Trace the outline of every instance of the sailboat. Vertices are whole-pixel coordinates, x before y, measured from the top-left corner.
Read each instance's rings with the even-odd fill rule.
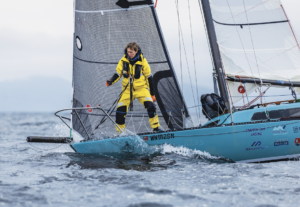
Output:
[[[214,76],[217,89],[214,94],[202,95],[203,112],[210,121],[201,126],[191,126],[191,116],[187,107],[165,42],[156,11],[154,0],[75,0],[75,21],[73,59],[73,97],[72,108],[61,110],[55,113],[70,129],[70,138],[74,129],[85,139],[80,142],[69,144],[76,153],[96,155],[110,153],[143,153],[142,145],[156,146],[166,144],[204,151],[214,156],[223,157],[236,162],[256,162],[288,159],[300,156],[300,104],[295,91],[299,91],[300,83],[300,47],[280,0],[198,0],[202,10],[214,65]],[[157,113],[164,132],[153,133],[148,125],[147,111],[136,101],[132,102],[134,110],[128,112],[126,120],[126,130],[136,133],[115,135],[115,122],[116,106],[121,90],[121,81],[110,87],[106,87],[105,82],[114,72],[119,59],[123,56],[123,47],[130,42],[138,42],[152,70],[157,101]],[[267,93],[269,87],[289,87],[294,97],[286,102],[252,104]],[[236,103],[247,98],[254,90],[261,90],[262,86],[266,88],[258,97],[247,102],[242,106],[235,106]],[[71,119],[61,116],[59,112],[71,110]],[[139,139],[132,139],[135,135]],[[66,120],[70,121],[70,126]]]

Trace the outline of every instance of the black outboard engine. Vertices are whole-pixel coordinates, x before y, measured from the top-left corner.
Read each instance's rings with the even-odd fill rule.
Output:
[[[214,118],[225,113],[227,111],[223,98],[222,98],[216,94],[212,93],[213,94],[205,94],[201,96],[202,110],[203,113],[209,120]]]

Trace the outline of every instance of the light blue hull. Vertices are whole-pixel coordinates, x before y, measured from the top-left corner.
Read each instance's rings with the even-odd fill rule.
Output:
[[[231,126],[212,128],[174,132],[174,138],[168,139],[167,140],[161,135],[148,136],[148,141],[146,142],[150,145],[156,145],[166,143],[176,146],[183,146],[191,149],[195,149],[208,152],[212,155],[227,158],[237,162],[252,162],[274,160],[295,157],[300,155],[300,145],[294,142],[300,137],[298,130],[294,131],[294,127],[300,128],[300,124],[299,121],[286,121],[288,122],[272,123],[266,123]],[[274,130],[275,127],[279,127],[282,126],[283,130]]]
[[[142,154],[150,150],[148,146],[162,145],[166,143],[175,146],[182,146],[190,149],[194,149],[209,153],[212,155],[230,159],[236,162],[255,162],[277,160],[296,157],[300,157],[300,123],[299,119],[284,121],[280,120],[269,122],[270,121],[260,122],[244,122],[251,120],[254,113],[264,110],[265,109],[258,109],[256,110],[247,110],[235,113],[233,117],[235,122],[234,126],[230,125],[230,118],[226,119],[229,115],[224,115],[217,118],[222,125],[227,121],[227,125],[208,128],[202,128],[153,134],[140,135],[140,138],[136,137],[125,137],[114,139],[110,139],[95,141],[90,141],[72,144],[73,149],[78,153],[87,154],[94,154],[129,153]],[[278,110],[299,107],[300,103],[288,105],[269,107],[269,110]]]
[[[113,155],[121,153],[132,154],[142,154],[153,153],[151,152],[155,151],[148,147],[150,146],[142,140],[138,136],[134,136],[130,137],[123,137],[112,139],[108,139],[93,141],[89,141],[77,143],[75,143],[71,145],[74,150],[78,153],[92,155]]]
[[[142,142],[152,145],[160,145],[166,143],[175,146],[183,146],[188,148],[207,152],[214,156],[218,156],[230,159],[236,162],[256,162],[261,161],[276,160],[300,156],[300,144],[296,144],[300,137],[299,131],[300,125],[299,121],[288,121],[284,122],[273,122],[254,124],[208,128],[197,129],[174,132],[156,134],[142,135],[140,141],[133,137],[125,137],[114,139],[110,139],[95,141],[84,142],[72,144],[75,151],[84,154],[93,154],[93,155],[117,153],[129,153],[142,154],[146,152],[147,148]]]

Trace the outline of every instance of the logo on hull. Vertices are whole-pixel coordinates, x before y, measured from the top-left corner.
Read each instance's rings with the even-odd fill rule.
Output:
[[[289,145],[289,141],[286,139],[284,140],[275,140],[274,143],[275,148],[276,146],[280,146]]]
[[[267,146],[262,146],[261,148],[260,144],[261,146],[261,141],[257,141],[256,143],[256,141],[250,146],[252,147],[246,148],[246,151],[259,150],[267,149],[269,147]]]
[[[299,130],[298,126],[297,126],[293,127],[293,129],[294,133],[298,133],[299,131]]]
[[[286,135],[288,133],[286,129],[286,125],[282,126],[274,127],[273,131],[273,135]]]
[[[295,140],[295,144],[296,146],[300,146],[300,138],[296,138]]]

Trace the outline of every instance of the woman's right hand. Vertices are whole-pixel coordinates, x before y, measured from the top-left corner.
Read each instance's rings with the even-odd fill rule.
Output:
[[[112,85],[111,80],[107,80],[106,83],[107,87],[108,86]]]

